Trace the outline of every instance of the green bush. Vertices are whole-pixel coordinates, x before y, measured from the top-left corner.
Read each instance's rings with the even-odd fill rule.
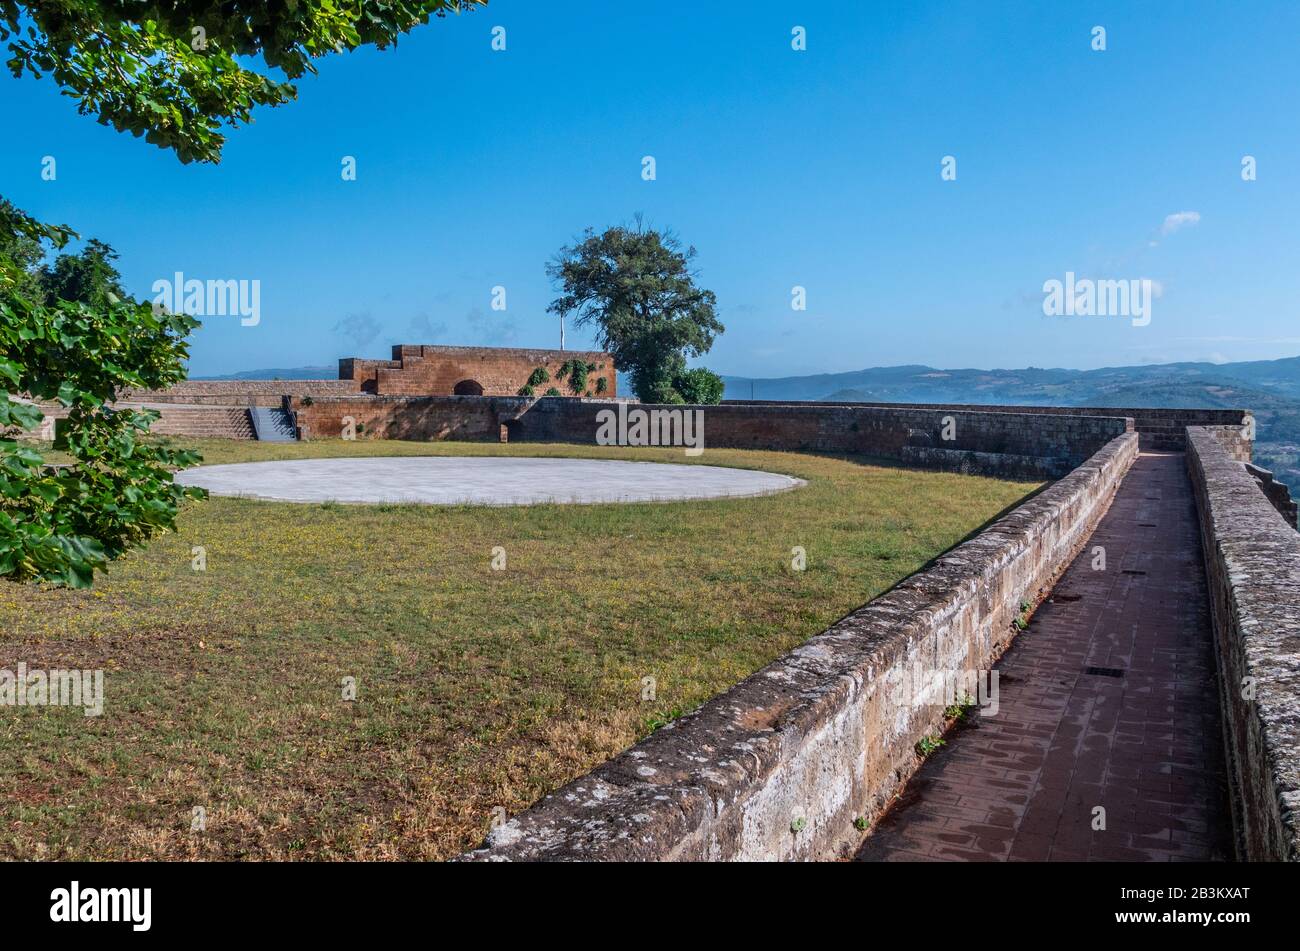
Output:
[[[562,364],[557,371],[556,377],[557,381],[563,381],[567,376],[569,383],[569,388],[574,395],[584,395],[586,391],[589,373],[596,371],[596,364],[576,359],[571,359]]]
[[[673,379],[673,386],[687,404],[714,405],[721,402],[725,386],[722,377],[703,367],[682,372]]]

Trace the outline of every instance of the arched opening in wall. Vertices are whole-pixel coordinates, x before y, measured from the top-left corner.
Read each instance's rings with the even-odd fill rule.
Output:
[[[482,385],[473,380],[463,380],[455,384],[453,391],[453,395],[461,395],[482,396],[484,391]]]

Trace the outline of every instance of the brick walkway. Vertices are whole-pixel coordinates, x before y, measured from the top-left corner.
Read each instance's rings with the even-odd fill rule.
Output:
[[[1000,710],[949,733],[946,744],[925,763],[859,851],[860,861],[1006,860],[1123,861],[1220,860],[1231,857],[1230,817],[1205,584],[1193,501],[1182,454],[1143,454],[1122,484],[1114,502],[1084,550],[998,665]],[[1092,570],[1093,548],[1106,548],[1106,571]],[[1105,830],[1093,831],[1093,809],[1105,808]]]

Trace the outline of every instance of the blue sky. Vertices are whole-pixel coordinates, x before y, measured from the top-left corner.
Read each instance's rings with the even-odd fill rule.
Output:
[[[29,211],[115,245],[129,290],[148,298],[154,281],[172,276],[261,281],[261,324],[248,328],[232,317],[210,317],[193,341],[192,374],[331,363],[340,356],[384,356],[393,342],[553,347],[559,340],[544,263],[585,228],[627,222],[637,211],[696,247],[702,283],[716,292],[726,331],[702,363],[726,374],[777,376],[895,364],[1090,367],[1190,359],[1264,359],[1299,354],[1300,132],[1295,105],[1300,79],[1300,7],[1285,3],[1022,3],[534,2],[493,0],[487,8],[420,28],[393,49],[329,57],[300,86],[298,102],[257,113],[254,125],[232,129],[220,166],[181,165],[171,154],[82,117],[51,83],[0,76],[0,192]],[[1070,272],[1096,278],[1151,279],[1160,290],[1147,327],[1123,319],[1044,317],[1042,284]],[[342,156],[357,157],[357,181],[341,180]],[[807,51],[791,50],[792,27],[806,27]],[[957,180],[940,179],[943,156],[957,158]],[[1241,180],[1244,155],[1256,157],[1258,180]],[[493,286],[506,287],[507,311],[491,310]],[[41,180],[41,159],[57,158],[57,180]],[[795,285],[807,288],[807,311],[790,308]],[[506,28],[506,51],[491,50],[492,27]],[[1106,27],[1106,51],[1091,49],[1093,26]],[[641,179],[644,155],[655,156],[657,180]],[[570,331],[570,348],[590,342]]]

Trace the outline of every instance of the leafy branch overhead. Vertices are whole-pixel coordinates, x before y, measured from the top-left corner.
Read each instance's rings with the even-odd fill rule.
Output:
[[[175,152],[182,161],[218,162],[225,140],[221,127],[249,122],[255,106],[277,106],[297,97],[293,81],[314,70],[313,58],[370,45],[383,49],[395,44],[401,35],[433,18],[483,5],[487,0],[299,0],[285,3],[262,0],[143,2],[124,0],[0,0],[0,42],[7,42],[7,66],[14,76],[50,77],[79,104],[79,112]],[[283,80],[256,70],[277,71]]]

